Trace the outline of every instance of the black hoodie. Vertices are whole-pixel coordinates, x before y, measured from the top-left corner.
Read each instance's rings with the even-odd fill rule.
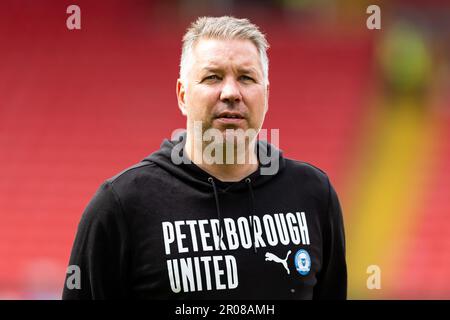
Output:
[[[347,276],[343,219],[338,197],[327,176],[323,171],[309,164],[285,158],[279,150],[262,141],[257,142],[258,154],[277,155],[264,165],[260,159],[259,169],[239,182],[222,182],[192,163],[174,164],[172,156],[183,149],[185,135],[174,141],[164,140],[159,150],[140,162],[104,182],[86,208],[80,222],[71,255],[62,299],[99,299],[122,298],[157,299],[346,299]],[[262,174],[262,170],[273,164],[276,159],[277,174]]]

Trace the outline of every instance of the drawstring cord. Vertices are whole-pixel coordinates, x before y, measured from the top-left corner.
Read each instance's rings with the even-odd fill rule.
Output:
[[[215,199],[216,205],[217,214],[219,222],[219,247],[222,242],[222,222],[220,209],[218,195],[217,189],[213,178],[209,176],[208,180],[212,185],[214,192]]]
[[[251,235],[251,239],[255,254],[257,253],[256,242],[255,238],[254,223],[255,203],[253,191],[250,178],[246,178],[245,181],[249,189],[250,197],[250,217]],[[213,178],[209,176],[208,180],[211,184],[213,188],[216,206],[218,221],[219,219],[219,247],[222,242],[222,221],[219,202],[218,193],[216,185]]]
[[[257,252],[255,237],[254,226],[254,214],[255,209],[254,202],[255,204],[254,197],[254,196],[250,178],[246,178],[246,180],[245,180],[248,186],[250,195],[250,206],[251,210],[250,213],[251,237],[252,243],[254,250],[255,255]]]

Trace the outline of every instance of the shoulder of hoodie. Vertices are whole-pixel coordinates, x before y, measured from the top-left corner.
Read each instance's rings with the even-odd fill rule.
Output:
[[[330,188],[332,188],[331,183],[329,177],[325,171],[310,163],[293,159],[285,158],[285,162],[286,166],[285,168],[286,172],[295,179],[299,179],[301,181],[310,185],[312,189],[318,192],[327,199],[329,198]]]
[[[285,158],[286,168],[290,173],[297,172],[301,173],[306,174],[312,177],[316,177],[316,178],[324,181],[325,183],[329,179],[327,174],[325,171],[310,163],[298,160],[287,158]]]
[[[309,163],[301,161],[285,158],[286,162],[286,173],[293,177],[293,179],[299,181],[299,183],[304,183],[308,184],[307,190],[311,191],[310,195],[317,199],[322,208],[321,212],[323,221],[329,221],[330,207],[332,201],[332,197],[335,193],[335,192],[328,176],[325,171]]]
[[[124,213],[124,201],[131,195],[141,190],[139,187],[141,181],[148,180],[148,175],[157,176],[150,173],[157,171],[158,167],[154,162],[142,161],[125,169],[113,176],[103,181],[90,201],[82,216],[82,221],[103,221],[104,224],[123,216],[118,212]],[[156,167],[154,171],[153,169],[147,170],[152,167]],[[103,208],[103,210],[99,210],[98,208]]]
[[[121,171],[115,175],[107,179],[106,179],[104,183],[111,185],[115,191],[119,191],[137,184],[144,180],[147,181],[150,179],[157,179],[166,173],[160,168],[152,161],[145,161],[143,160]]]

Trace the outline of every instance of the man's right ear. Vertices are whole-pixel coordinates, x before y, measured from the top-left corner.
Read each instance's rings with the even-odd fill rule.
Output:
[[[178,79],[177,82],[176,87],[176,91],[178,103],[178,106],[182,113],[182,114],[186,116],[187,115],[186,113],[185,94],[185,87],[181,79]]]

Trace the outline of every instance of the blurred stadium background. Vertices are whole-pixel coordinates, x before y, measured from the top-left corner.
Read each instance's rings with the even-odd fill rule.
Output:
[[[159,147],[160,142],[177,128],[183,128],[185,121],[177,108],[175,93],[181,38],[188,24],[200,15],[231,15],[250,18],[266,33],[271,46],[269,51],[271,91],[269,111],[264,128],[280,128],[280,146],[287,156],[315,164],[328,173],[338,191],[345,216],[350,299],[450,299],[450,293],[450,78],[450,1],[349,1],[318,0],[212,1],[87,1],[3,0],[0,4],[0,299],[59,299],[72,243],[83,209],[103,180],[135,163]],[[81,31],[69,31],[66,27],[66,7],[76,3],[81,9]],[[381,8],[381,30],[368,30],[366,7],[377,3]],[[368,265],[378,265],[381,270],[381,290],[369,290],[366,285]]]

